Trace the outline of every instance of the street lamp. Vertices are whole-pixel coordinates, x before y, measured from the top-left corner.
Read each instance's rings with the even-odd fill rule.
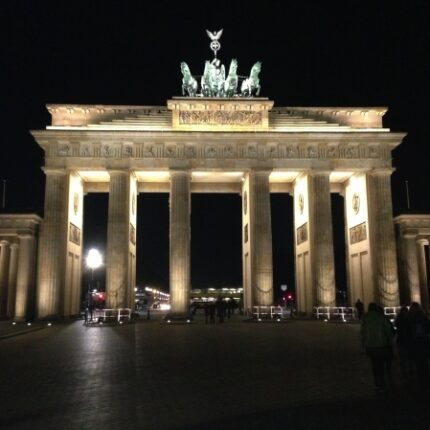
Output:
[[[90,312],[91,319],[92,321],[93,306],[92,293],[91,288],[93,284],[94,278],[94,270],[102,266],[103,262],[101,253],[97,249],[93,248],[90,249],[86,258],[86,263],[87,267],[91,269],[91,280],[88,287],[88,292],[87,296],[88,308]]]
[[[97,249],[93,248],[91,249],[90,249],[86,258],[86,263],[87,267],[91,269],[91,281],[93,281],[93,278],[94,270],[100,267],[103,263],[102,256],[100,252]]]

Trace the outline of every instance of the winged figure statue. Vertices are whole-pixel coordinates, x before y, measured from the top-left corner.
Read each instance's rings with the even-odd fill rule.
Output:
[[[212,41],[218,41],[220,39],[223,32],[223,29],[222,29],[218,31],[214,31],[212,32],[208,30],[206,30],[206,31],[209,37]]]

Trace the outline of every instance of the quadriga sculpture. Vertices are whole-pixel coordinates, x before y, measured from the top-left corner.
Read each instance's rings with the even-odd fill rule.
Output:
[[[182,84],[182,95],[186,95],[187,94],[191,97],[195,97],[197,92],[198,84],[196,80],[192,75],[188,66],[186,62],[181,62],[181,71],[183,75]]]
[[[250,76],[242,82],[241,89],[241,95],[245,97],[252,97],[253,95],[258,96],[260,91],[260,87],[259,74],[261,70],[261,62],[259,61],[253,65],[251,69]]]
[[[224,83],[224,96],[227,97],[232,97],[236,94],[238,83],[238,79],[237,72],[238,64],[236,59],[232,59],[231,64],[230,62],[229,72],[227,77]]]

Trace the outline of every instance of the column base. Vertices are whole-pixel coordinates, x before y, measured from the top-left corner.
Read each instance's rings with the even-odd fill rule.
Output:
[[[192,315],[188,313],[168,313],[164,319],[164,322],[170,324],[187,324],[194,323],[194,320]]]

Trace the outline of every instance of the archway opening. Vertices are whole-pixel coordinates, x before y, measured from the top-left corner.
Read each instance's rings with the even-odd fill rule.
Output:
[[[294,250],[294,224],[293,197],[286,193],[271,193],[271,200],[272,243],[273,255],[273,281],[274,303],[284,305],[294,304],[296,295],[295,288],[295,273]]]
[[[242,287],[242,282],[242,204],[240,194],[218,194],[194,193],[192,197],[191,222],[191,282],[192,288],[209,288]]]

